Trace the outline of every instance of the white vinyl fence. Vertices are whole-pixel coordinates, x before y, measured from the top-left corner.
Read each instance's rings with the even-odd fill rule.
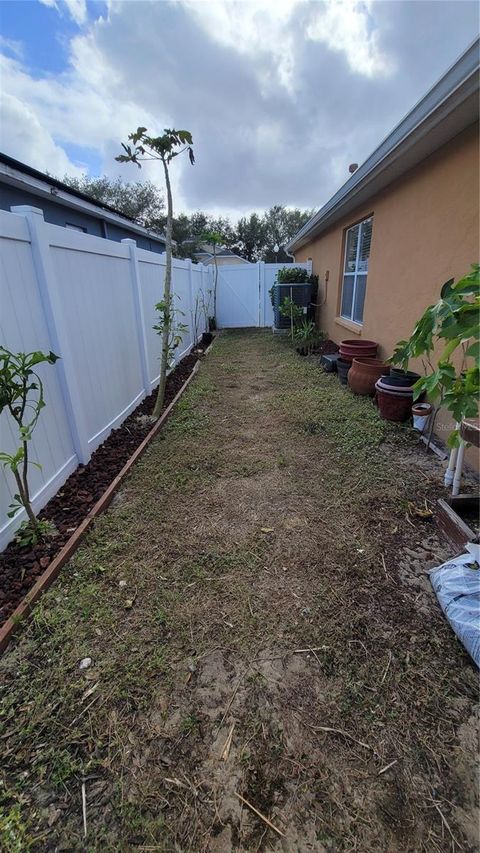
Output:
[[[217,286],[217,319],[219,328],[258,327],[271,327],[273,323],[273,311],[269,291],[276,281],[277,271],[283,268],[300,267],[312,272],[312,262],[302,263],[270,264],[260,262],[253,264],[225,265],[219,266]]]
[[[0,343],[13,352],[52,351],[62,357],[54,366],[40,365],[39,372],[44,383],[46,406],[42,411],[31,442],[30,457],[42,465],[41,471],[31,465],[30,478],[34,509],[37,513],[56,492],[79,463],[86,463],[93,452],[112,430],[120,424],[158,382],[160,341],[152,326],[158,317],[153,307],[162,297],[166,256],[137,248],[134,240],[124,240],[119,243],[46,223],[40,210],[26,206],[12,208],[12,213],[0,211]],[[176,259],[173,263],[173,287],[176,307],[185,314],[179,319],[189,327],[175,356],[179,361],[195,342],[193,311],[202,293],[206,300],[213,286],[213,269]],[[16,489],[10,471],[3,469],[0,473],[0,550],[4,548],[25,516],[22,511],[10,520],[6,515]],[[10,453],[18,446],[18,438],[8,412],[0,415],[0,450]],[[203,315],[199,312],[197,331],[199,337],[205,329]]]

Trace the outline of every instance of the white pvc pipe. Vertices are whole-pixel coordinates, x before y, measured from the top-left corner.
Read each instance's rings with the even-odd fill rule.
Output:
[[[453,482],[452,495],[455,496],[459,495],[462,476],[464,456],[466,444],[467,443],[460,439],[460,444],[458,450],[455,472],[455,474]]]
[[[447,488],[452,485],[454,478],[454,473],[457,460],[458,451],[458,447],[454,447],[451,451],[447,468],[445,472],[444,479],[444,483]],[[457,431],[460,427],[460,423],[456,422],[455,428]]]

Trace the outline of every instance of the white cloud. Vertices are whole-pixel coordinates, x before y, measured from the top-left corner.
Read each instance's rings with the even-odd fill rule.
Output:
[[[50,134],[41,124],[36,114],[22,101],[11,95],[5,94],[2,100],[2,131],[6,130],[5,137],[2,132],[1,144],[2,150],[21,161],[26,162],[40,170],[62,175],[66,172],[79,175],[80,171],[73,166],[62,148],[54,142]]]
[[[350,67],[355,72],[371,77],[377,74],[391,74],[393,70],[393,62],[382,50],[380,44],[380,33],[374,22],[373,4],[368,0],[328,0],[316,5],[314,15],[306,31],[306,37],[314,41],[324,43],[330,50],[344,53]]]
[[[114,159],[127,135],[141,123],[157,133],[167,126],[184,126],[193,132],[197,162],[193,169],[183,157],[173,163],[172,174],[177,208],[243,212],[280,202],[306,207],[322,204],[347,176],[349,162],[360,162],[471,40],[476,18],[476,4],[455,2],[393,3],[352,0],[320,2],[293,0],[246,2],[150,2],[110,0],[107,17],[92,23],[84,20],[84,2],[69,0],[68,9],[85,22],[70,44],[69,66],[58,76],[32,77],[19,54],[2,58],[2,91],[11,98],[3,119],[3,148],[13,156],[58,174],[77,171],[61,147],[69,143],[96,149],[106,174],[120,174],[136,180],[147,176],[164,184],[161,169],[151,163],[141,171],[115,163]],[[432,29],[431,45],[424,42],[425,19]],[[61,9],[60,0],[42,0]]]

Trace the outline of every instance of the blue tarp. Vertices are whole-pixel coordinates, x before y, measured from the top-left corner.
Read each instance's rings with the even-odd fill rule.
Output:
[[[452,628],[479,668],[480,668],[480,567],[474,556],[470,553],[465,553],[430,571],[431,581],[441,606]]]

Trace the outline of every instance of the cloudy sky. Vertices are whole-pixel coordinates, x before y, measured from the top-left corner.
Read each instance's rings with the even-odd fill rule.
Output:
[[[197,163],[193,168],[178,158],[173,167],[177,210],[203,209],[235,215],[280,203],[303,207],[319,207],[347,179],[350,162],[361,162],[478,34],[478,7],[475,0],[269,0],[238,2],[227,0],[0,0],[1,32],[1,150],[37,168],[62,176],[65,172],[148,177],[161,181],[161,174],[149,165],[139,173],[135,166],[115,164],[114,157],[127,134],[141,124],[156,133],[169,126],[187,128],[193,133]]]

